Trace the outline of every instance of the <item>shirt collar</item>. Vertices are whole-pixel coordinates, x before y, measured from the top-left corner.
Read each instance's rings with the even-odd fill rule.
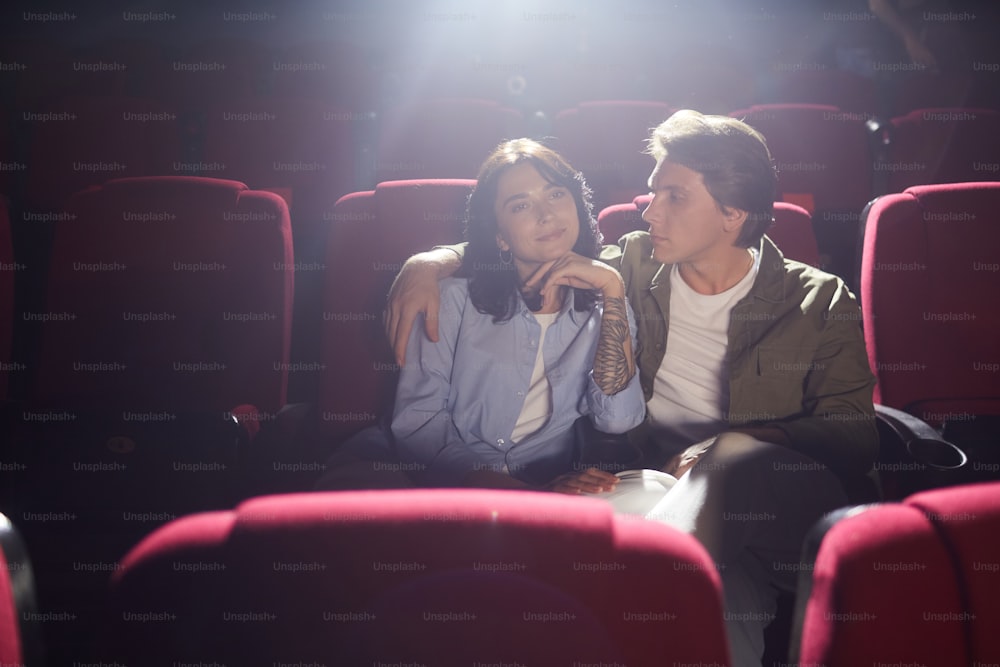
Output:
[[[750,294],[770,301],[781,301],[785,298],[784,281],[784,255],[768,236],[764,235],[761,239],[758,247],[759,253],[759,266],[757,275],[751,287]],[[650,287],[655,287],[662,282],[668,284],[673,264],[661,264],[657,269],[651,281]]]
[[[569,288],[568,295],[557,314],[556,320],[559,320],[564,314],[569,313],[569,316],[574,323],[578,325],[583,321],[589,318],[589,313],[580,312],[575,309],[575,289]],[[524,302],[523,298],[518,295],[518,307],[520,316],[525,317],[533,314]]]

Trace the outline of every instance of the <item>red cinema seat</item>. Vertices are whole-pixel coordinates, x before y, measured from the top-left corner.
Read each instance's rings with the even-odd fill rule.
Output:
[[[150,99],[123,97],[77,97],[60,99],[39,111],[26,112],[24,118],[31,135],[28,149],[25,197],[32,212],[46,213],[58,210],[72,194],[87,187],[118,178],[170,174],[173,164],[180,156],[177,116],[172,110]]]
[[[986,181],[1000,181],[1000,111],[972,108],[926,108],[915,110],[890,120],[885,162],[875,164],[876,169],[885,171],[886,191],[891,193],[900,192],[913,185]]]
[[[364,126],[373,122],[363,114],[345,111],[321,100],[299,99],[233,98],[211,105],[204,114],[204,140],[200,159],[193,166],[208,169],[203,174],[237,180],[252,188],[273,191],[286,199],[290,210],[297,268],[306,267],[296,272],[296,310],[292,355],[297,369],[316,364],[318,352],[318,329],[301,326],[316,315],[321,294],[322,272],[316,269],[322,262],[325,249],[325,230],[323,221],[324,205],[356,189],[359,152],[355,135],[365,132]],[[292,376],[292,399],[314,401],[315,374],[297,373]]]
[[[964,613],[955,618],[938,616],[933,620],[961,624],[965,630],[973,664],[994,659],[1000,654],[1000,640],[994,630],[1000,626],[1000,601],[995,594],[1000,586],[1000,520],[1000,483],[991,482],[923,492],[906,498],[905,504],[920,509],[934,525],[939,538],[951,555],[955,581],[958,585]]]
[[[323,433],[334,438],[342,438],[372,423],[390,406],[395,392],[397,368],[383,329],[382,314],[389,288],[402,263],[411,255],[436,244],[461,242],[467,201],[475,180],[439,180],[381,182],[374,190],[349,194],[338,200],[329,216],[325,282],[321,328],[321,363],[325,370],[320,382],[319,399]]]
[[[648,231],[648,226],[642,218],[642,212],[651,198],[647,195],[639,195],[631,202],[610,205],[600,210],[597,216],[598,226],[606,244],[614,244],[624,235],[633,231]]]
[[[996,224],[1000,201],[1000,183],[963,183],[957,184],[917,186],[874,200],[865,222],[860,276],[862,312],[869,362],[876,377],[875,402],[907,413],[925,422],[963,449],[970,459],[965,471],[951,482],[1000,478],[1000,381],[1000,315],[994,305],[1000,293],[1000,267],[994,250],[1000,246],[1000,225]]]
[[[779,199],[802,206],[812,215],[820,252],[826,255],[825,268],[841,276],[852,277],[857,224],[861,211],[872,196],[873,169],[868,132],[864,120],[855,113],[846,112],[831,106],[811,104],[771,104],[755,106],[729,114],[745,121],[764,135],[778,171]]]
[[[786,257],[818,268],[822,262],[813,228],[811,217],[806,209],[796,205],[783,202],[774,202],[774,222],[766,233],[775,243]]]
[[[374,182],[426,178],[475,178],[483,159],[503,141],[521,136],[521,113],[490,100],[461,98],[444,98],[416,102],[393,109],[382,119],[377,142],[374,169]]]
[[[64,218],[56,223],[48,280],[47,317],[38,316],[39,359],[31,401],[55,408],[173,411],[224,411],[244,402],[272,412],[285,404],[293,281],[289,217],[284,201],[270,193],[252,191],[240,182],[192,177],[153,177],[115,180],[73,196]]]
[[[35,598],[34,575],[27,551],[19,533],[6,516],[0,513],[0,664],[24,667],[35,667],[45,664],[41,640],[39,616]]]
[[[256,434],[286,404],[293,282],[293,259],[288,211],[281,197],[251,190],[239,182],[189,177],[152,177],[116,180],[75,195],[55,227],[44,307],[23,312],[22,333],[35,345],[26,362],[29,386],[23,403],[4,427],[9,435],[9,459],[24,467],[2,489],[27,513],[74,511],[74,521],[26,526],[28,534],[49,544],[57,567],[68,567],[72,559],[108,558],[157,523],[186,512],[231,506],[235,498],[252,491]],[[129,519],[133,512],[148,519]]]
[[[575,108],[563,110],[556,115],[553,125],[554,146],[577,170],[582,171],[587,182],[594,192],[595,211],[618,202],[627,201],[638,195],[648,191],[647,181],[655,164],[654,160],[644,152],[651,130],[668,118],[675,109],[665,103],[642,101],[594,101],[581,103]]]
[[[783,202],[774,202],[774,222],[766,233],[777,245],[786,257],[814,266],[819,266],[820,259],[809,213],[801,207]],[[648,226],[642,219],[642,213],[648,205],[652,195],[640,195],[629,204],[617,204],[606,208],[598,214],[598,226],[605,238],[605,243],[616,243],[621,236],[632,231],[647,230]]]
[[[231,510],[184,517],[151,534],[127,555],[113,578],[106,661],[154,666],[189,660],[245,665],[289,663],[338,665],[417,664],[452,666],[476,664],[566,665],[577,664],[729,664],[715,564],[693,538],[660,523],[623,519],[600,500],[530,492],[440,489],[436,490],[341,492],[260,497]]]
[[[1000,548],[1000,484],[990,483],[935,490],[913,495],[902,502],[840,511],[820,522],[806,543],[797,604],[797,627],[792,642],[792,663],[834,667],[890,663],[939,665],[984,664],[996,659],[1000,649],[995,629],[1000,621],[1000,607],[994,594],[1000,585],[1000,568],[996,556]]]

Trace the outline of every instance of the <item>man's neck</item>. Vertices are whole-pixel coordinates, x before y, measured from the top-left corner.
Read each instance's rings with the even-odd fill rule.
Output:
[[[751,269],[753,265],[753,255],[747,248],[729,248],[711,258],[678,264],[679,274],[686,284],[697,293],[705,295],[719,294],[733,287],[743,279]]]

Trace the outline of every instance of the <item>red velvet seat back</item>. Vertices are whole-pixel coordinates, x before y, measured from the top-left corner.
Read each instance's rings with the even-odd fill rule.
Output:
[[[937,617],[956,617],[964,611],[950,557],[924,513],[910,506],[887,505],[838,522],[825,535],[812,572],[812,589],[802,631],[800,664],[821,664],[833,667],[883,663],[922,664],[930,665],[969,664],[961,625],[954,622],[941,623]]]
[[[1000,225],[996,217],[1000,206],[1000,183],[969,183],[961,184],[912,187],[903,193],[884,196],[873,204],[866,222],[861,275],[861,298],[869,362],[878,382],[874,396],[876,402],[902,409],[933,424],[980,415],[1000,415],[1000,367],[1000,316],[995,301],[1000,292],[1000,264],[995,250],[1000,246]]]
[[[967,485],[947,490],[915,494],[906,500],[906,504],[920,509],[933,522],[940,537],[950,552],[964,605],[964,614],[957,618],[944,620],[963,625],[966,630],[973,661],[981,663],[996,659],[1000,652],[1000,640],[995,632],[1000,625],[1000,598],[996,595],[1000,588],[1000,484],[987,484]]]
[[[292,250],[287,206],[276,194],[250,191],[240,182],[188,177],[157,177],[117,180],[76,195],[68,204],[67,217],[56,224],[49,275],[45,318],[37,317],[41,350],[32,399],[47,406],[168,411],[228,410],[241,403],[251,403],[266,411],[275,411],[285,403],[293,281]]]
[[[780,199],[802,205],[816,217],[826,212],[854,212],[857,216],[872,195],[872,160],[869,152],[867,131],[864,120],[854,113],[845,112],[833,106],[814,104],[766,104],[732,112],[731,116],[741,119],[763,134],[777,167]]]
[[[717,575],[707,554],[693,538],[660,524],[615,517],[602,501],[526,492],[474,490],[350,492],[264,497],[241,504],[235,511],[196,515],[176,521],[142,541],[124,560],[114,582],[111,660],[152,665],[190,659],[246,665],[279,663],[362,664],[584,664],[728,664]],[[150,614],[165,615],[162,623],[140,622]]]
[[[380,413],[389,407],[395,392],[397,368],[383,329],[382,314],[389,288],[403,261],[413,254],[435,244],[461,242],[467,198],[476,182],[470,180],[384,181],[373,191],[352,193],[341,198],[334,207],[329,220],[323,307],[322,311],[321,362],[324,368],[320,384],[319,402],[323,432],[335,437],[348,435],[373,422]]]
[[[764,135],[778,171],[778,192],[777,199],[802,206],[812,214],[817,244],[822,254],[823,268],[846,278],[855,275],[854,261],[859,215],[873,193],[873,160],[869,144],[869,136],[864,117],[832,106],[813,104],[769,104],[755,106],[729,114],[745,121]]]
[[[823,537],[812,573],[812,588],[806,609],[802,632],[800,664],[822,664],[834,667],[886,663],[940,665],[987,664],[1000,653],[1000,645],[995,630],[1000,620],[996,592],[1000,587],[1000,538],[1000,483],[968,485],[919,493],[901,503],[877,506],[836,521]]]

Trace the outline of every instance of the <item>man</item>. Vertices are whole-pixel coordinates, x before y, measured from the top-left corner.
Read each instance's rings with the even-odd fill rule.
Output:
[[[654,130],[648,148],[657,163],[648,182],[654,198],[642,215],[651,231],[630,233],[604,251],[601,258],[619,270],[638,321],[637,361],[647,405],[647,422],[629,435],[645,452],[645,467],[661,467],[680,479],[648,516],[696,535],[716,561],[723,583],[730,645],[735,665],[760,665],[764,628],[773,617],[778,590],[794,590],[802,541],[809,527],[826,512],[848,502],[847,490],[859,489],[878,452],[872,397],[874,381],[867,362],[856,302],[839,278],[786,258],[764,234],[772,218],[777,175],[762,135],[733,118],[679,111]],[[428,312],[428,335],[435,338],[436,278],[457,268],[459,248],[440,249],[412,258],[392,289],[386,327],[400,358],[416,312]],[[563,267],[529,278],[527,289],[540,284],[543,293],[571,280]],[[615,482],[598,480],[580,489],[595,493]]]

